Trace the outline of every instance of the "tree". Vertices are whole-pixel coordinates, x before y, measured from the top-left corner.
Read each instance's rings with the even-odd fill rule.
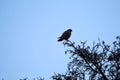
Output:
[[[111,46],[105,43],[105,41],[100,41],[100,39],[99,38],[98,43],[93,43],[93,45],[92,47],[88,46],[86,46],[86,41],[84,42],[80,42],[79,46],[78,44],[77,46],[75,42],[67,41],[63,42],[63,44],[69,48],[69,49],[65,51],[65,54],[69,54],[68,53],[72,56],[70,56],[71,61],[69,62],[67,68],[69,69],[63,74],[59,74],[61,73],[55,74],[52,77],[53,80],[120,80],[120,36],[117,36],[116,39]]]

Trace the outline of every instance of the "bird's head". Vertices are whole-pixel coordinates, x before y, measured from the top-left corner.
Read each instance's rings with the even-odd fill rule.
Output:
[[[68,31],[72,32],[72,29],[68,29]]]

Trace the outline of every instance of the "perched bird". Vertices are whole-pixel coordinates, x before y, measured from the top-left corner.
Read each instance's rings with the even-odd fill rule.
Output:
[[[58,41],[67,40],[68,40],[71,35],[72,29],[69,29],[64,32],[63,33],[58,39]]]

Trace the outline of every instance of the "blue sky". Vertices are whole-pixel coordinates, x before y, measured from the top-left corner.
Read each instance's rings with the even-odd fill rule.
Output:
[[[69,28],[73,30],[70,40],[75,42],[79,44],[79,41],[83,41],[87,40],[89,45],[92,44],[93,41],[97,41],[98,39],[99,38],[106,41],[108,43],[110,43],[114,41],[116,36],[120,34],[120,0],[66,0],[0,0],[0,79],[4,78],[6,80],[18,80],[21,78],[27,77],[31,78],[38,77],[40,76],[45,78],[47,80],[55,73],[63,73],[65,72],[67,68],[67,64],[69,61],[69,55],[64,55],[64,51],[68,48],[63,46],[62,42],[57,42],[57,38],[61,35],[62,32]]]

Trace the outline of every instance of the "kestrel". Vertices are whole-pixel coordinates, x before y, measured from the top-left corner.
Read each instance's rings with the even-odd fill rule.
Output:
[[[72,29],[69,29],[64,32],[63,33],[58,39],[58,41],[67,40],[69,39],[71,35]]]

